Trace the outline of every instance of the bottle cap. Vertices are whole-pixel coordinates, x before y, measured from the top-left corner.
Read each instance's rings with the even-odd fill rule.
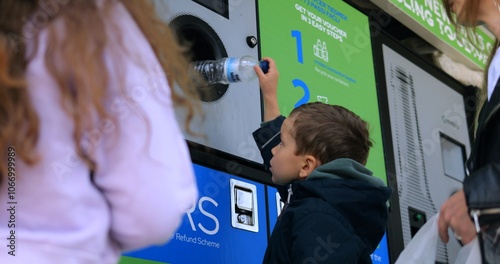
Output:
[[[265,60],[263,60],[259,62],[259,65],[263,72],[266,73],[268,72],[269,68],[269,62]]]

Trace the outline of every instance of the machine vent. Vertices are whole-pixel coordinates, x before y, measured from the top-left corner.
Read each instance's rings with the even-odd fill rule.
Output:
[[[394,143],[396,162],[396,171],[400,201],[401,220],[403,229],[403,237],[405,246],[408,244],[412,237],[418,230],[425,221],[425,215],[429,218],[437,213],[436,208],[431,199],[426,168],[422,138],[420,132],[413,76],[402,67],[391,65],[390,72],[389,89],[393,94],[391,117],[394,129]],[[448,263],[448,255],[446,246],[439,240],[437,250],[436,261],[444,263]],[[424,217],[418,216],[412,208],[417,208],[425,214]]]

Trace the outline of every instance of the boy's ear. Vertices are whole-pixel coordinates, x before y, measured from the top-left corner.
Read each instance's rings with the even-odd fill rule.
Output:
[[[318,159],[311,155],[304,155],[303,159],[303,163],[299,173],[299,176],[302,180],[308,177],[315,169],[321,165],[321,163]]]

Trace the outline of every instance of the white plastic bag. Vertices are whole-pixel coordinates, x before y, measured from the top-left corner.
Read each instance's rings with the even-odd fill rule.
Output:
[[[395,263],[396,264],[434,264],[436,255],[438,239],[439,239],[438,226],[438,220],[439,214],[436,214],[428,221],[421,228],[412,239],[401,253]],[[461,248],[454,264],[474,264],[481,263],[481,257],[477,237],[473,241]]]

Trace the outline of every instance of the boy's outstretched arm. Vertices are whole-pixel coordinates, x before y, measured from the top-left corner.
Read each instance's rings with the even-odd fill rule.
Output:
[[[272,120],[281,115],[278,105],[277,96],[277,92],[279,73],[276,66],[274,60],[268,57],[262,59],[269,62],[269,68],[268,72],[264,74],[262,70],[257,64],[254,68],[259,79],[259,82],[263,97],[264,103],[264,122]]]
[[[254,67],[256,73],[259,79],[260,88],[262,92],[264,104],[264,121],[259,129],[252,133],[255,141],[261,153],[266,169],[271,168],[269,163],[272,157],[271,149],[280,143],[279,133],[285,117],[281,116],[277,100],[277,90],[279,74],[273,59],[269,58],[262,58],[270,63],[268,71],[265,75],[259,66]]]

